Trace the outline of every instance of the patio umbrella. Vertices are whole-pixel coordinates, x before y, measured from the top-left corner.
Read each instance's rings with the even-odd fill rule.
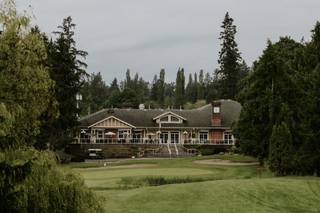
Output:
[[[117,134],[113,132],[112,132],[108,132],[104,134],[107,136],[113,136]]]

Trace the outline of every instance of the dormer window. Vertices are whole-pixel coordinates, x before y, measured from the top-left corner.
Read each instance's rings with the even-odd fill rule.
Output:
[[[183,123],[183,120],[187,120],[181,116],[176,114],[172,112],[167,112],[165,113],[160,115],[154,118],[154,120],[158,123]]]
[[[159,121],[164,122],[168,122],[169,120],[169,116],[166,116],[159,119],[161,120]]]
[[[180,120],[180,119],[171,115],[170,118],[171,116],[171,122],[179,122]]]

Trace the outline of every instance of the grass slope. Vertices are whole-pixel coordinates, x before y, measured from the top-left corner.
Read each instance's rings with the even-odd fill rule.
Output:
[[[245,212],[320,212],[320,179],[312,177],[293,177],[275,178],[267,171],[261,172],[257,166],[224,166],[202,165],[193,163],[194,160],[217,158],[241,162],[255,160],[248,157],[236,155],[215,155],[217,156],[191,158],[173,159],[143,159],[114,161],[111,165],[142,164],[152,164],[156,167],[121,168],[109,166],[106,168],[101,167],[103,162],[91,163],[89,167],[93,167],[93,164],[101,168],[89,168],[84,164],[76,164],[72,165],[84,178],[87,185],[95,190],[99,194],[105,197],[105,206],[106,212],[146,212],[150,213],[167,212]],[[147,177],[162,177],[170,180],[182,178],[208,180],[200,182],[175,184],[156,186],[137,186],[140,188],[128,189],[124,189],[120,187],[122,180],[130,179],[129,183],[143,180]]]
[[[265,179],[227,180],[211,181],[198,183],[178,184],[153,187],[147,187],[122,191],[116,190],[98,192],[106,198],[105,205],[105,209],[111,212],[137,212],[141,213],[180,212],[186,213],[197,212],[207,213],[218,212],[308,212],[319,212],[320,208],[320,180],[312,180],[288,178],[267,178]]]

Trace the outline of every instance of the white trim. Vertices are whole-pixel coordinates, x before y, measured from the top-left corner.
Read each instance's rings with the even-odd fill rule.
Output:
[[[157,116],[154,118],[153,119],[153,120],[157,120],[159,118],[163,117],[168,114],[174,115],[174,116],[179,118],[183,120],[187,120],[187,119],[177,114],[170,111],[168,112],[166,112]]]
[[[88,127],[89,128],[93,127],[98,124],[111,118],[112,118],[129,126],[133,128],[134,128],[136,127],[120,119],[115,117],[116,116],[110,116],[97,122],[93,124]],[[99,128],[101,128],[100,126]]]

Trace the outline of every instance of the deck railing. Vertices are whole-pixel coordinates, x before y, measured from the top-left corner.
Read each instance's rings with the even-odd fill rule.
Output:
[[[169,144],[175,144],[196,145],[232,145],[234,144],[234,140],[230,139],[215,139],[211,140],[197,139],[180,140],[175,142],[169,140],[165,141],[160,139],[153,139],[145,138],[141,139],[125,138],[127,139],[119,138],[110,138],[98,139],[80,138],[76,139],[75,138],[75,143],[88,144],[94,143],[95,144]]]

